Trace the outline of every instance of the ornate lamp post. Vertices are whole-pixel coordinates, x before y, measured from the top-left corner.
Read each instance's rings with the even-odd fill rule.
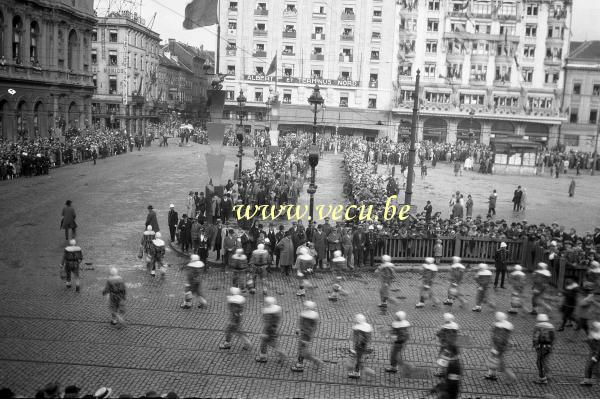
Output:
[[[316,192],[317,187],[315,183],[315,169],[318,164],[319,156],[319,150],[316,143],[317,125],[317,107],[323,104],[324,100],[320,94],[320,87],[316,84],[311,95],[308,99],[308,102],[314,107],[313,111],[314,115],[313,126],[313,132],[312,145],[309,152],[309,163],[311,167],[311,181],[307,192],[310,196],[309,209],[309,213],[310,221],[313,222],[314,206],[314,195]]]
[[[246,98],[244,95],[242,90],[240,88],[240,93],[236,100],[237,100],[238,104],[238,114],[240,122],[238,131],[236,136],[239,143],[239,149],[238,153],[239,161],[239,167],[238,176],[241,177],[242,171],[243,147],[244,134],[243,133],[243,124],[244,108],[246,104]]]
[[[473,119],[475,114],[475,110],[472,109],[469,113],[470,117],[470,122],[468,136],[469,140],[468,144],[471,145],[472,137],[474,136],[473,129]]]

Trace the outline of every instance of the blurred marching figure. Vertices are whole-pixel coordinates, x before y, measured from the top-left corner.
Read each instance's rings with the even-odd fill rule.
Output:
[[[267,268],[271,263],[269,251],[265,249],[265,244],[258,244],[257,249],[252,252],[251,258],[249,263],[250,265],[250,277],[248,280],[249,293],[255,294],[258,284],[259,279],[262,288],[262,292],[265,297],[267,294]]]
[[[534,328],[533,335],[533,346],[537,354],[537,366],[539,375],[539,379],[534,381],[535,383],[545,385],[548,383],[547,375],[549,358],[553,348],[555,336],[554,326],[550,323],[547,315],[541,313],[537,315],[537,322]]]
[[[155,233],[151,225],[148,225],[146,229],[143,234],[140,245],[140,249],[138,254],[138,258],[140,259],[144,258],[145,264],[147,269],[150,270],[150,263],[152,260],[152,254],[151,256],[152,248],[152,242],[155,237]]]
[[[357,314],[355,317],[356,324],[352,328],[352,335],[355,360],[354,370],[348,373],[348,377],[356,379],[360,378],[362,369],[364,369],[366,373],[372,375],[374,374],[372,370],[363,366],[363,358],[368,349],[368,346],[371,341],[373,330],[372,326],[367,322],[365,316],[362,314]]]
[[[281,363],[286,357],[285,353],[279,350],[277,344],[278,330],[282,317],[282,310],[281,306],[277,305],[275,297],[266,297],[264,300],[266,306],[262,309],[263,321],[263,333],[261,336],[261,342],[259,351],[259,355],[255,360],[258,362],[267,362],[267,350],[270,345],[277,354]]]
[[[192,306],[193,297],[194,295],[198,297],[198,307],[202,308],[206,306],[207,302],[204,298],[202,292],[202,278],[203,270],[205,266],[198,255],[194,254],[190,256],[190,261],[186,266],[187,283],[185,285],[184,302],[179,306],[184,309],[190,309]]]
[[[118,269],[114,267],[110,269],[110,275],[107,280],[102,295],[109,295],[109,306],[111,313],[111,324],[114,325],[119,324],[124,325],[124,317],[125,309],[124,305],[126,298],[126,287],[121,276],[118,275]]]
[[[492,332],[492,343],[490,355],[488,359],[488,372],[485,377],[485,379],[496,381],[497,379],[496,371],[505,372],[507,376],[512,382],[516,381],[516,377],[514,373],[506,367],[504,356],[507,349],[514,326],[507,319],[507,314],[497,311],[495,316],[496,320]]]
[[[298,361],[295,365],[291,367],[291,371],[302,372],[304,369],[304,360],[306,359],[314,362],[318,368],[322,366],[322,361],[314,356],[310,348],[310,344],[314,336],[318,324],[319,316],[316,310],[316,304],[311,301],[304,301],[304,309],[300,314],[298,328],[296,332],[299,338],[298,343]]]
[[[244,343],[244,350],[251,348],[251,344],[245,333],[243,333],[241,329],[242,317],[246,300],[244,296],[241,295],[241,290],[236,287],[230,287],[230,294],[232,295],[227,296],[227,302],[230,313],[230,320],[226,328],[225,337],[225,342],[219,345],[220,349],[231,349],[231,339],[234,334],[238,336]]]
[[[401,367],[405,367],[410,370],[412,367],[402,359],[402,353],[405,344],[409,338],[409,330],[410,324],[406,319],[406,313],[403,311],[397,311],[394,316],[394,320],[391,326],[391,333],[393,340],[390,358],[390,366],[385,369],[386,372],[396,373],[398,370],[398,364]]]
[[[489,287],[491,283],[492,273],[489,269],[487,264],[481,263],[479,266],[479,270],[476,277],[477,289],[476,306],[471,310],[477,312],[481,312],[482,308],[481,304],[486,304],[493,309],[496,308],[494,303],[489,300]]]
[[[435,376],[439,377],[443,376],[448,365],[450,358],[449,347],[457,345],[458,331],[459,327],[455,320],[454,316],[450,313],[446,313],[443,315],[444,319],[444,323],[436,334],[440,343],[440,347],[437,360],[438,368]]]
[[[523,308],[522,297],[523,293],[525,284],[526,277],[520,265],[515,265],[513,271],[509,275],[509,283],[512,289],[511,293],[510,308],[507,313],[515,314],[518,313],[518,309]]]
[[[162,236],[160,232],[155,232],[155,238],[152,242],[151,253],[152,258],[150,263],[152,264],[150,274],[155,277],[156,268],[157,262],[160,266],[158,270],[161,274],[161,277],[164,277],[166,273],[166,268],[163,261],[165,254],[165,243],[162,239]]]
[[[305,296],[306,292],[305,288],[312,288],[312,285],[308,279],[308,276],[311,275],[315,266],[315,259],[310,255],[307,247],[303,247],[299,248],[300,252],[296,260],[294,267],[296,270],[296,274],[299,281],[299,289],[296,295],[299,296]]]
[[[75,291],[80,293],[80,268],[82,260],[82,250],[77,244],[75,239],[71,239],[68,246],[64,249],[62,262],[61,263],[62,270],[61,275],[66,282],[66,287],[71,288],[71,278],[73,275],[75,282]]]
[[[540,305],[546,309],[550,311],[552,309],[544,300],[544,294],[550,282],[551,274],[547,269],[547,264],[540,262],[532,275],[532,309],[530,314],[537,315],[538,305]]]
[[[434,259],[430,257],[425,258],[425,263],[423,264],[422,275],[422,283],[419,295],[419,302],[414,306],[417,308],[421,308],[425,306],[425,301],[428,299],[432,301],[434,307],[439,304],[439,300],[434,296],[432,291],[434,282],[438,269],[434,263]]]
[[[381,284],[380,291],[380,299],[381,301],[379,307],[382,308],[387,308],[388,304],[388,300],[396,301],[391,299],[389,294],[391,285],[394,280],[394,275],[396,267],[394,265],[391,261],[391,257],[388,255],[382,255],[381,259],[382,263],[381,263],[374,272],[379,275]]]
[[[463,308],[466,303],[464,296],[460,290],[460,286],[462,282],[465,271],[465,266],[460,263],[461,261],[460,257],[454,256],[452,259],[452,265],[451,265],[449,282],[450,284],[448,290],[448,296],[444,303],[444,304],[452,306],[456,300],[460,300],[460,307]]]

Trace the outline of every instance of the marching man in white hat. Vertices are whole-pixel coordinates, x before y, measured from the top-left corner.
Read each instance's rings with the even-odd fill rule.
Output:
[[[194,294],[198,297],[198,308],[202,308],[206,306],[207,302],[202,294],[202,280],[203,270],[205,266],[203,262],[200,259],[199,255],[194,254],[190,256],[190,261],[186,266],[186,270],[187,282],[185,286],[184,301],[180,306],[183,309],[188,309],[192,308],[192,303]]]
[[[391,257],[388,255],[382,255],[381,259],[382,263],[381,263],[374,272],[379,275],[381,284],[380,291],[380,299],[381,301],[379,307],[382,308],[386,308],[388,304],[390,286],[394,280],[394,275],[396,267],[391,261]]]
[[[526,277],[520,265],[515,265],[513,270],[509,276],[509,283],[512,289],[511,292],[510,308],[507,313],[515,314],[518,313],[518,309],[523,307],[522,300],[521,300],[523,293],[525,285]]]
[[[106,285],[102,293],[103,296],[109,294],[109,306],[111,313],[111,324],[116,325],[125,323],[123,318],[125,311],[124,305],[126,298],[126,287],[121,276],[119,276],[117,268],[113,267],[110,270],[110,275],[107,280]]]
[[[448,296],[443,304],[452,306],[455,300],[459,300],[461,304],[461,309],[465,303],[464,296],[460,290],[460,286],[462,282],[466,268],[461,263],[461,258],[455,255],[452,259],[452,265],[451,265],[449,282],[450,284],[448,290]]]
[[[532,275],[532,309],[530,313],[533,315],[537,315],[538,305],[541,305],[548,310],[551,310],[551,308],[543,299],[544,294],[550,282],[551,274],[547,269],[547,263],[539,262],[537,268]]]
[[[537,366],[539,375],[539,379],[534,381],[535,383],[545,385],[548,383],[547,375],[548,371],[548,363],[550,355],[552,351],[555,337],[555,328],[549,321],[549,317],[545,314],[541,313],[537,315],[537,322],[533,331],[533,347],[536,351],[537,355]]]
[[[418,308],[423,308],[425,305],[425,301],[428,299],[432,301],[435,307],[439,302],[433,294],[433,286],[434,282],[438,269],[434,262],[434,258],[427,257],[423,265],[422,272],[422,283],[419,295],[419,302],[415,305],[417,309]]]
[[[304,309],[300,314],[298,328],[296,332],[299,338],[298,345],[298,361],[295,365],[291,367],[291,371],[303,372],[304,368],[304,360],[306,359],[314,362],[318,368],[322,365],[322,361],[314,356],[310,349],[310,344],[313,339],[318,324],[319,316],[316,310],[316,304],[311,301],[304,301]]]
[[[440,343],[440,347],[437,361],[438,367],[438,371],[434,374],[437,376],[444,376],[446,367],[447,367],[450,358],[449,353],[449,347],[457,345],[458,332],[459,326],[455,321],[454,316],[450,313],[444,313],[444,323],[436,334]]]
[[[495,309],[495,305],[489,300],[489,287],[491,283],[492,273],[489,269],[488,265],[482,262],[479,266],[479,270],[477,274],[475,279],[477,284],[476,306],[471,310],[477,312],[481,312],[482,308],[481,304],[486,304],[493,309]]]
[[[357,314],[355,317],[356,324],[352,327],[353,343],[356,360],[354,370],[348,373],[348,377],[356,379],[360,378],[360,373],[363,366],[363,357],[367,351],[370,342],[372,337],[373,329],[371,325],[366,321],[366,317],[362,314]]]
[[[512,382],[516,381],[516,376],[511,370],[507,368],[504,360],[504,356],[509,344],[510,338],[514,328],[513,324],[508,321],[506,313],[496,312],[495,316],[496,320],[492,332],[492,345],[490,355],[488,359],[488,363],[489,369],[485,379],[495,381],[497,380],[496,371],[504,371]]]
[[[402,352],[405,344],[409,338],[409,330],[410,324],[406,319],[406,313],[403,311],[397,311],[394,316],[394,320],[391,326],[391,334],[394,341],[393,341],[390,358],[390,366],[385,369],[386,372],[395,373],[398,371],[398,365],[402,366],[409,365],[402,360]]]
[[[590,350],[588,361],[585,370],[585,377],[580,384],[586,386],[593,386],[593,373],[600,363],[600,321],[596,321],[592,323],[592,327],[588,339],[588,343]]]
[[[150,268],[152,245],[152,241],[154,240],[155,236],[152,225],[148,225],[146,229],[143,234],[140,245],[140,249],[138,254],[138,258],[141,259],[145,256],[145,263],[147,268]]]
[[[267,350],[270,345],[278,355],[281,362],[286,358],[286,354],[279,350],[277,344],[278,330],[282,317],[282,308],[277,303],[275,298],[269,296],[264,299],[265,303],[265,307],[262,309],[263,321],[263,333],[261,336],[261,342],[259,351],[259,355],[255,360],[258,362],[267,362]]]
[[[242,248],[237,248],[234,253],[231,257],[229,262],[233,269],[232,280],[232,286],[245,290],[247,285],[246,276],[246,272],[248,264],[247,258]]]
[[[75,291],[80,293],[80,278],[79,274],[80,270],[80,266],[82,261],[82,250],[77,244],[75,239],[71,239],[68,246],[64,250],[61,265],[64,269],[64,274],[66,278],[66,287],[69,288],[71,287],[71,278],[73,275],[75,282]]]
[[[231,339],[234,334],[238,336],[244,343],[244,349],[248,349],[251,347],[251,343],[241,329],[242,317],[246,300],[244,296],[241,295],[241,290],[236,287],[230,287],[230,294],[232,295],[227,296],[227,301],[230,312],[230,320],[226,330],[225,342],[219,345],[220,349],[231,349]]]
[[[306,294],[305,288],[311,285],[308,279],[308,275],[312,274],[314,268],[316,263],[314,258],[310,255],[307,247],[300,247],[300,253],[297,258],[294,267],[296,270],[296,274],[299,281],[299,289],[296,295],[299,296],[305,296]]]
[[[258,284],[258,280],[260,280],[262,288],[263,295],[267,296],[266,273],[266,269],[270,263],[270,256],[269,251],[265,249],[265,245],[261,243],[257,245],[257,249],[255,249],[252,253],[250,261],[251,268],[250,277],[251,284],[249,284],[249,292],[254,295]]]
[[[159,266],[159,272],[161,273],[161,277],[164,277],[166,273],[166,268],[163,263],[163,261],[165,254],[165,243],[162,239],[162,236],[160,232],[155,232],[155,238],[152,242],[151,253],[152,259],[151,263],[152,265],[150,273],[153,276],[155,276],[158,262]]]

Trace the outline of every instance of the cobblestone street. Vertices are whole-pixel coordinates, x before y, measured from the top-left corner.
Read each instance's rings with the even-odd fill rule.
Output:
[[[206,309],[181,310],[184,281],[181,266],[187,261],[168,249],[167,261],[170,265],[165,280],[150,278],[137,255],[148,203],[154,205],[165,240],[168,235],[166,216],[170,202],[182,216],[188,191],[200,191],[207,181],[204,153],[212,149],[207,146],[178,147],[172,144],[167,148],[155,147],[90,163],[56,169],[48,176],[0,182],[2,236],[4,244],[0,256],[0,301],[0,384],[29,397],[51,380],[76,385],[88,394],[103,386],[112,387],[114,397],[126,392],[138,396],[152,389],[162,394],[172,390],[182,396],[275,398],[282,397],[349,398],[425,398],[438,379],[433,376],[438,348],[436,333],[448,308],[414,309],[420,280],[413,272],[398,273],[393,292],[399,303],[382,312],[379,308],[378,283],[368,270],[344,278],[342,285],[351,295],[335,304],[326,299],[334,278],[331,273],[317,274],[313,280],[316,287],[307,297],[317,302],[321,320],[312,349],[326,362],[320,371],[309,365],[303,373],[292,373],[288,367],[296,360],[296,322],[303,303],[295,294],[296,280],[276,273],[270,276],[270,293],[275,295],[284,312],[279,344],[288,357],[287,364],[278,364],[273,355],[265,365],[254,361],[261,331],[262,293],[248,298],[243,325],[255,347],[245,352],[237,340],[230,351],[219,350],[228,316],[225,298],[232,274],[217,268],[209,270],[203,287],[209,304]],[[497,383],[484,380],[494,312],[473,313],[469,308],[453,310],[460,328],[461,357],[465,371],[462,382],[463,398],[540,398],[549,393],[559,398],[600,398],[600,386],[580,388],[588,349],[582,333],[568,329],[560,333],[550,363],[550,385],[542,386],[532,384],[537,375],[531,337],[534,320],[530,315],[509,318],[515,326],[507,361],[520,379],[510,386],[502,376]],[[452,180],[450,166],[441,163],[423,183],[419,179],[414,193],[421,210],[422,191],[444,198],[457,189],[485,195],[492,186],[508,197],[517,184],[527,187],[532,210],[526,215],[530,223],[554,221],[586,230],[599,221],[595,211],[600,188],[591,186],[591,177],[582,177],[575,202],[567,202],[566,179],[559,179],[565,188],[546,178],[514,178],[471,174]],[[59,229],[62,205],[70,198],[78,214],[78,242],[83,250],[85,264],[81,294],[65,288],[58,275],[65,235]],[[375,370],[375,376],[354,381],[347,378],[345,362],[349,356],[351,328],[355,313],[364,313],[376,330],[366,366]],[[404,357],[417,368],[408,375],[390,375],[383,370],[389,363],[390,340],[387,335],[394,311],[405,310],[413,327]],[[119,267],[128,289],[126,328],[111,327],[106,298],[100,294],[111,266]],[[318,166],[316,203],[343,203],[341,157],[327,154]],[[224,178],[233,176],[236,148],[222,148],[227,155]],[[471,272],[463,289],[471,306],[476,291]],[[509,307],[509,290],[498,290],[494,298],[503,310]],[[440,272],[435,290],[438,299],[447,292],[446,274]],[[483,212],[481,198],[474,214]],[[251,157],[244,158],[244,165],[254,164]],[[508,205],[498,215],[507,218]],[[555,311],[551,320],[557,324],[559,315]],[[307,203],[307,194],[302,194],[301,203]]]

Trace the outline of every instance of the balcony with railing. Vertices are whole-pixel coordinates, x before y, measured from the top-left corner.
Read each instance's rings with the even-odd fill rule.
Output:
[[[326,37],[324,33],[313,33],[311,36],[312,40],[325,40],[325,36]]]
[[[268,12],[269,13],[267,9],[259,8],[258,8],[254,10],[254,15],[257,16],[268,16]]]
[[[340,54],[339,57],[339,62],[353,62],[353,56],[351,55]]]
[[[351,13],[343,12],[341,15],[341,20],[344,21],[355,21],[356,17],[357,16],[353,13]]]
[[[237,13],[238,11],[238,7],[236,6],[230,6],[228,9],[229,14]]]
[[[268,55],[267,54],[266,51],[262,50],[255,50],[253,53],[253,57],[264,58]]]
[[[340,40],[343,41],[353,41],[354,39],[354,35],[352,34],[344,34],[340,35]]]
[[[227,48],[226,51],[226,55],[229,56],[234,56],[236,55],[237,49],[235,48]]]
[[[311,55],[310,59],[313,60],[320,61],[324,61],[324,54],[311,54]]]
[[[286,18],[293,18],[297,17],[297,10],[295,9],[291,10],[287,9],[283,11],[283,17]]]
[[[253,32],[253,35],[256,36],[267,36],[268,33],[267,30],[262,29],[264,30],[257,29],[255,28]]]
[[[293,50],[285,49],[284,49],[281,54],[283,56],[295,56],[295,52]]]
[[[312,15],[313,18],[319,18],[323,19],[327,17],[327,14],[324,12],[313,12]]]
[[[375,13],[372,17],[372,22],[382,22],[382,16],[380,12],[378,15],[376,14]]]
[[[296,31],[294,30],[285,30],[287,31],[283,31],[282,34],[283,38],[296,38]]]

